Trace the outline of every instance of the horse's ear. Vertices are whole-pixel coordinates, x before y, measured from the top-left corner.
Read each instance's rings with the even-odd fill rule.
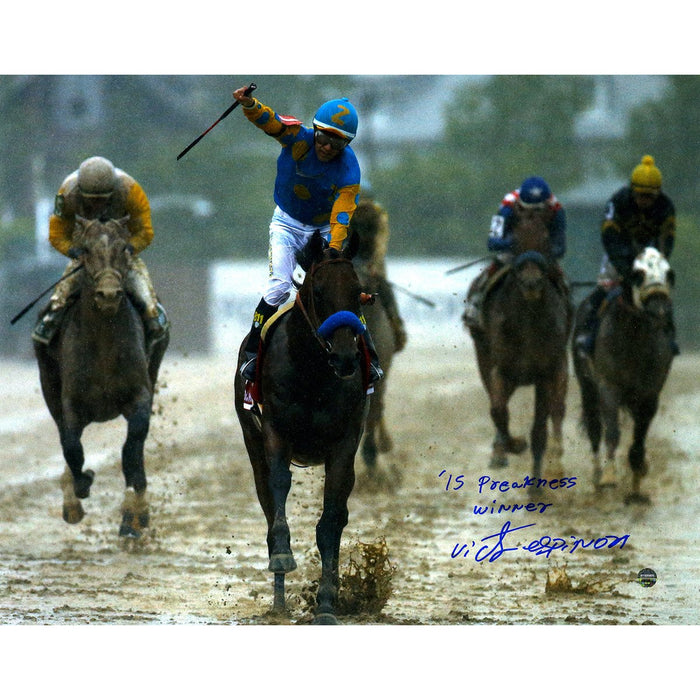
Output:
[[[127,228],[127,224],[130,219],[130,215],[127,214],[126,216],[122,217],[116,221],[119,231],[120,235],[124,240],[129,241],[131,237],[131,231]]]
[[[307,273],[313,264],[319,262],[323,258],[324,246],[325,242],[318,229],[313,234],[303,249],[296,251],[295,256],[298,265]]]
[[[343,250],[343,257],[350,260],[354,258],[358,251],[360,246],[360,238],[358,233],[354,230],[350,230],[347,242]]]

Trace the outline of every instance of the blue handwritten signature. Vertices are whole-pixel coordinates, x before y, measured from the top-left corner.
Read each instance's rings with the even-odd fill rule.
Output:
[[[571,541],[557,537],[553,538],[547,535],[523,545],[505,547],[504,542],[508,534],[534,526],[535,523],[513,527],[511,521],[506,521],[500,531],[482,538],[480,542],[497,539],[480,547],[473,556],[475,561],[480,563],[484,561],[494,562],[507,552],[521,549],[538,556],[544,555],[547,559],[555,551],[572,553],[578,549],[586,549],[591,548],[597,550],[605,548],[610,549],[616,547],[623,548],[631,535],[627,534],[622,536],[610,535],[590,539],[587,543],[582,537],[570,536]],[[476,541],[472,541],[471,545],[467,544],[456,543],[451,554],[451,558],[466,558],[473,549],[477,547]]]

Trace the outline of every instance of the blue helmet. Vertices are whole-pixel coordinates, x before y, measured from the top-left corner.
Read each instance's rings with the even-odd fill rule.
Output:
[[[543,206],[547,200],[551,197],[551,191],[549,186],[543,178],[536,176],[525,179],[520,187],[519,192],[520,201],[525,208]]]
[[[358,117],[356,109],[348,99],[344,97],[329,101],[320,106],[314,117],[313,122],[314,127],[324,130],[330,130],[347,139],[352,139],[356,136],[358,124]]]

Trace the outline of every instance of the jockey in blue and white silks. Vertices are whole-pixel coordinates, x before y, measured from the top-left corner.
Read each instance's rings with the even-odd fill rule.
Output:
[[[511,262],[516,244],[516,232],[519,224],[529,221],[545,227],[548,232],[548,256],[552,261],[561,259],[566,251],[566,215],[564,209],[546,181],[542,177],[532,176],[524,180],[520,187],[506,194],[503,198],[497,213],[492,218],[487,243],[488,250],[496,254],[492,262],[473,282],[468,292],[463,320],[467,327],[478,327],[482,324],[481,307],[488,288],[489,281],[499,269]],[[551,268],[559,281],[564,282],[563,271],[556,265]]]

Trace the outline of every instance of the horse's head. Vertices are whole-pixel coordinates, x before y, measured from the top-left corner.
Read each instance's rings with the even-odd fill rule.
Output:
[[[630,281],[633,304],[639,309],[644,310],[664,321],[670,317],[671,297],[671,290],[675,281],[675,275],[664,255],[653,247],[647,247],[634,259]]]
[[[339,377],[349,377],[359,368],[361,356],[359,338],[366,328],[360,318],[361,286],[351,260],[357,250],[356,236],[350,237],[348,246],[341,252],[325,247],[318,231],[311,238],[306,251],[311,264],[299,293],[300,304],[313,331],[327,353],[330,366]]]
[[[546,258],[541,253],[534,251],[527,251],[515,257],[513,264],[513,268],[516,281],[526,301],[537,301],[541,299],[545,285],[548,279],[548,264]]]
[[[84,266],[85,273],[93,292],[93,297],[99,310],[108,315],[115,315],[124,296],[124,284],[129,268],[132,253],[132,249],[129,243],[130,233],[126,225],[129,216],[116,220],[86,219],[77,215],[73,241],[76,252]]]
[[[549,231],[553,215],[552,211],[545,207],[528,207],[516,206],[516,219],[513,227],[514,253],[517,255],[524,252],[535,251],[547,257],[551,256]]]

